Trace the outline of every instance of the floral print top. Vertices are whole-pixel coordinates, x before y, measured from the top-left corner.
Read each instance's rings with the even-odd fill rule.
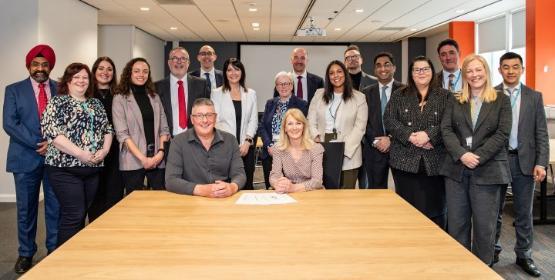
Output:
[[[88,150],[93,154],[97,151],[103,148],[105,134],[114,134],[113,128],[108,120],[107,115],[101,101],[95,98],[89,98],[85,101],[80,101],[68,95],[59,95],[52,98],[49,102],[42,117],[41,123],[43,136],[48,142],[45,164],[58,167],[103,167],[103,162],[93,165],[82,162],[78,159],[57,149],[52,142],[58,135],[63,135],[79,148],[84,150]]]

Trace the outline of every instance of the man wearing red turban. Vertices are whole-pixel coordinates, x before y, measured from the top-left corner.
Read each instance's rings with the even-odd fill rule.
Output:
[[[44,169],[44,157],[48,143],[43,138],[41,132],[40,119],[48,101],[56,92],[56,82],[49,80],[49,74],[55,63],[55,53],[49,45],[37,45],[29,51],[25,61],[30,77],[6,87],[3,108],[3,128],[10,137],[6,166],[7,172],[13,173],[15,184],[17,207],[19,255],[13,271],[22,274],[31,268],[33,257],[37,250],[37,246],[35,240],[37,228],[37,220],[40,186],[42,181],[45,205],[46,237],[46,247],[49,253],[56,249],[58,226],[59,206]]]

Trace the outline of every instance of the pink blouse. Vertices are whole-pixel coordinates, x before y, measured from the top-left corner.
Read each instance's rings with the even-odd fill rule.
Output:
[[[304,150],[299,160],[295,161],[289,151],[275,148],[273,154],[272,169],[270,173],[270,184],[273,186],[279,178],[284,177],[288,178],[293,184],[303,184],[306,191],[314,190],[323,188],[323,164],[322,166],[324,147],[320,144],[316,143],[310,150]]]

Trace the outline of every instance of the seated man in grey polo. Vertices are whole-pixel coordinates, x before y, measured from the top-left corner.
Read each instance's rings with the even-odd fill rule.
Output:
[[[216,114],[213,102],[205,97],[194,100],[191,117],[193,128],[174,137],[171,144],[166,165],[166,189],[174,193],[221,198],[231,196],[243,187],[246,181],[246,176],[237,141],[233,135],[215,128]]]

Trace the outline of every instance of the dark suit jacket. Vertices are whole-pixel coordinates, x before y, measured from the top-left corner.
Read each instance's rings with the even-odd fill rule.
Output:
[[[547,167],[549,159],[549,142],[544,105],[541,93],[534,90],[524,85],[521,85],[519,118],[518,123],[518,132],[517,136],[518,140],[518,155],[521,171],[524,175],[533,175],[533,169],[535,165]],[[503,94],[503,83],[495,87],[499,94]]]
[[[324,87],[324,81],[320,76],[307,72],[307,88],[308,94],[307,92],[308,102],[306,103],[310,104],[316,90]],[[293,82],[295,83],[297,82],[296,78],[297,76],[294,72],[292,75],[293,78]],[[276,89],[274,87],[274,97],[276,97],[279,95]]]
[[[376,84],[378,83],[376,79],[371,76],[363,71],[362,72],[361,79],[359,87],[357,90],[361,90],[371,85]]]
[[[44,157],[40,155],[36,152],[37,144],[43,141],[38,111],[38,107],[31,81],[29,77],[27,79],[17,82],[6,87],[3,107],[3,128],[10,137],[6,167],[6,171],[16,173],[32,171],[40,165],[44,163]],[[56,82],[50,80],[49,85],[52,98],[57,93]]]
[[[263,142],[263,148],[262,152],[261,159],[267,158],[269,154],[267,150],[268,146],[272,143],[272,119],[279,101],[279,97],[275,97],[268,100],[265,106],[264,114],[259,129],[259,134]],[[300,109],[306,117],[308,113],[308,103],[305,101],[294,96],[291,96],[288,107],[288,109],[295,108]]]
[[[498,94],[495,101],[488,103],[484,102],[479,113],[475,129],[472,129],[470,106],[468,102],[461,104],[455,97],[450,99],[441,124],[441,130],[444,143],[448,152],[444,159],[440,173],[458,182],[462,181],[463,171],[466,167],[462,163],[460,159],[463,154],[469,151],[479,156],[479,164],[473,171],[473,179],[475,184],[508,184],[511,180],[507,154],[508,146],[508,140],[511,129],[512,115],[509,97],[504,94]],[[468,147],[466,141],[467,137],[472,137],[472,146]]]
[[[390,163],[391,167],[407,172],[414,173],[418,173],[421,158],[423,160],[427,175],[434,176],[439,174],[439,167],[445,152],[445,148],[441,137],[440,124],[450,95],[448,91],[438,87],[432,87],[428,95],[428,99],[423,111],[420,110],[417,94],[407,87],[400,89],[392,95],[388,103],[384,117],[385,127],[387,131],[392,137],[392,143],[390,149]],[[425,131],[430,139],[431,143],[434,148],[429,150],[417,147],[408,141],[412,132]]]
[[[368,119],[366,129],[365,139],[366,139],[365,143],[368,143],[367,149],[369,153],[365,160],[369,160],[371,159],[375,161],[387,159],[389,154],[390,153],[382,153],[374,147],[372,146],[373,140],[377,137],[387,135],[383,129],[380,94],[378,82],[365,88],[361,92],[365,94],[368,107]],[[394,81],[392,87],[391,95],[392,94],[404,85],[400,82]]]
[[[188,127],[188,128],[192,128],[192,125],[190,116],[193,104],[196,99],[201,98],[206,98],[210,99],[210,89],[208,88],[208,84],[205,79],[200,78],[187,75],[187,81],[188,85],[187,92],[188,96],[187,101]],[[173,136],[173,114],[179,109],[171,107],[171,99],[170,78],[168,75],[165,79],[155,82],[156,90],[160,97],[166,116],[171,135]]]
[[[221,87],[223,84],[223,73],[221,70],[215,69],[214,68],[215,72],[216,87]],[[193,76],[201,78],[206,78],[204,77],[200,77],[200,74],[201,72],[199,68],[198,70],[192,71],[189,73],[192,77]]]

